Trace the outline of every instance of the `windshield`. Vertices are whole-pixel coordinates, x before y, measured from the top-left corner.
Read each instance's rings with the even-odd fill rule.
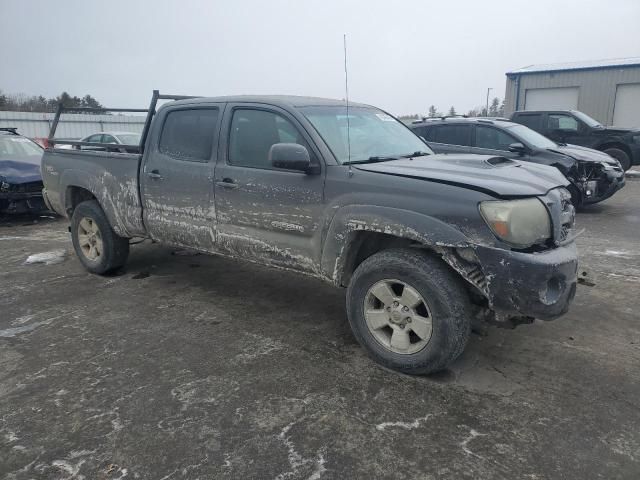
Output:
[[[578,111],[573,111],[572,113],[580,120],[587,124],[589,126],[593,128],[603,127],[602,126],[599,122],[587,115],[582,112]]]
[[[15,135],[0,135],[0,160],[15,160],[19,159],[28,161],[33,159],[33,163],[38,163],[43,152],[41,147],[27,138]]]
[[[137,145],[139,144],[141,139],[141,135],[139,134],[132,133],[130,134],[118,134],[116,135],[119,140],[120,140],[122,144],[127,145]]]
[[[512,126],[506,127],[508,131],[512,133],[531,146],[542,149],[558,148],[556,143],[535,131],[523,125],[514,125]]]
[[[369,159],[385,160],[408,156],[422,152],[422,154],[432,154],[433,152],[422,140],[397,120],[380,110],[368,107],[349,107],[349,135],[347,135],[347,117],[346,106],[312,106],[299,108],[313,125],[332,151],[339,163],[365,161]],[[350,145],[350,157],[349,159],[348,138]]]

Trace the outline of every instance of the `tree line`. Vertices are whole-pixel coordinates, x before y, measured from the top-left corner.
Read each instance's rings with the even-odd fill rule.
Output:
[[[463,115],[470,117],[503,117],[505,114],[505,102],[496,96],[490,103],[488,112],[486,106],[478,106],[463,114],[458,113],[454,106],[451,106],[447,112],[445,113],[441,111],[434,105],[430,105],[426,117],[432,118],[437,117]],[[402,120],[409,120],[420,119],[426,115],[412,114],[414,115],[405,115],[398,117]]]
[[[0,111],[39,112],[48,113],[55,112],[59,103],[69,108],[80,107],[103,108],[103,105],[91,95],[87,94],[81,97],[75,96],[71,96],[68,92],[64,91],[59,95],[55,97],[47,98],[41,95],[28,95],[20,93],[16,94],[6,94],[0,90]]]

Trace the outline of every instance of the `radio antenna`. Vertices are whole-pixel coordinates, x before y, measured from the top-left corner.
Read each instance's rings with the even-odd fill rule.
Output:
[[[348,157],[348,161],[351,162],[350,137],[350,129],[349,106],[349,100],[348,79],[347,56],[347,47],[346,34],[343,34],[344,60],[345,84],[345,96],[346,108],[347,130],[347,139]],[[349,169],[351,169],[350,162],[349,164]]]

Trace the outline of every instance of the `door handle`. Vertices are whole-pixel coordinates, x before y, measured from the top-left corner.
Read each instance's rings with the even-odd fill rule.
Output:
[[[232,189],[238,188],[239,186],[233,179],[226,177],[219,181],[215,181],[215,185],[223,188]]]
[[[150,172],[147,173],[147,176],[152,179],[157,180],[162,180],[163,178],[163,177],[159,172],[159,171],[154,169]]]

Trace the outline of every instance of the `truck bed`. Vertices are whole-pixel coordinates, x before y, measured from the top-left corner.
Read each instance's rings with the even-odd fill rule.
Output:
[[[140,165],[142,156],[138,154],[80,150],[58,149],[45,150],[42,161],[42,169],[43,179],[46,186],[45,199],[55,211],[62,215],[68,216],[69,209],[78,198],[86,199],[94,196],[104,210],[115,232],[122,237],[145,236],[145,231],[142,219],[142,210],[138,179]]]

